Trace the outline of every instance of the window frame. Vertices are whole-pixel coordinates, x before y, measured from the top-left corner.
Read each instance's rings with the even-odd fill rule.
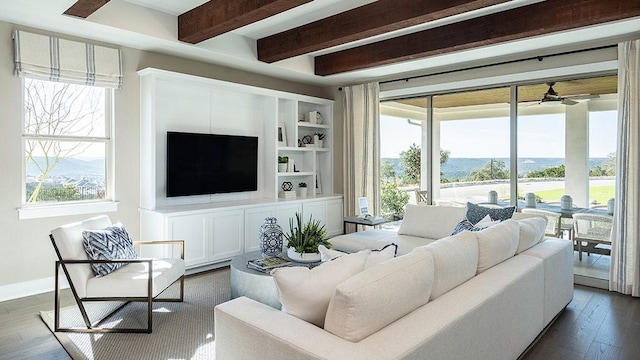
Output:
[[[104,88],[104,117],[105,128],[103,137],[95,136],[68,136],[27,134],[25,123],[25,77],[21,78],[22,121],[21,130],[21,162],[22,166],[21,177],[21,205],[18,209],[19,219],[28,219],[96,213],[113,212],[118,210],[118,201],[115,201],[115,168],[113,160],[115,156],[114,145],[114,126],[115,120],[114,89]],[[27,176],[26,172],[27,160],[25,155],[26,147],[26,142],[31,140],[69,141],[92,143],[102,143],[105,147],[105,199],[100,199],[39,203],[27,204],[26,192]],[[47,81],[34,78],[29,78],[30,81]]]

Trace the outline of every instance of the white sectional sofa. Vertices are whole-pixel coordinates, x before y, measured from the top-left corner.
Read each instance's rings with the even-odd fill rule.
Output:
[[[399,242],[402,255],[365,270],[338,285],[329,304],[323,328],[242,296],[215,307],[216,359],[517,359],[573,297],[573,251],[571,241],[544,237],[544,223],[539,219],[508,220],[481,231],[466,231],[434,241],[426,240],[420,243],[421,236],[397,234],[375,235],[373,242],[386,243],[391,240]],[[457,213],[451,208],[433,209],[424,212],[443,212],[422,221],[424,234],[448,233],[464,215],[464,209]],[[349,240],[350,246],[364,246],[357,240],[367,236],[364,232]],[[454,223],[447,231],[442,228]]]

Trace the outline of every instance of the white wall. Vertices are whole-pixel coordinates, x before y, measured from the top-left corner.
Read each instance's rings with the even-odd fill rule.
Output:
[[[53,289],[53,279],[55,255],[48,237],[50,229],[66,223],[83,219],[88,216],[71,216],[24,220],[18,220],[17,208],[21,206],[22,167],[21,134],[22,120],[21,79],[13,77],[13,46],[10,32],[15,28],[41,33],[47,33],[34,29],[27,29],[0,21],[0,135],[0,227],[2,234],[0,241],[0,300],[24,296]],[[140,160],[139,142],[140,136],[140,83],[137,71],[147,67],[151,67],[279,90],[332,99],[333,89],[316,87],[268,77],[227,68],[155,53],[123,48],[124,86],[115,93],[115,199],[120,202],[118,212],[109,214],[113,220],[122,221],[134,238],[139,238]],[[336,169],[341,169],[341,158],[334,161]],[[342,141],[334,135],[334,145],[341,146]],[[342,121],[335,116],[337,127],[341,127]],[[55,34],[67,38],[74,38]]]

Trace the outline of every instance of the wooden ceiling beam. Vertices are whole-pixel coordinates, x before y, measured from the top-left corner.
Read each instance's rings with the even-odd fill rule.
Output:
[[[77,0],[71,7],[66,10],[63,14],[77,17],[86,18],[110,1],[108,0]]]
[[[507,0],[381,0],[289,30],[263,38],[257,40],[258,58],[261,61],[269,63],[347,43],[440,19],[501,3],[507,2]]]
[[[193,9],[178,16],[178,40],[194,44],[241,27],[264,19],[312,1],[313,0],[211,0]]]
[[[594,25],[624,19],[640,16],[640,1],[618,0],[547,0],[542,2],[435,28],[315,57],[315,74],[323,76],[370,68],[380,66],[494,44]]]

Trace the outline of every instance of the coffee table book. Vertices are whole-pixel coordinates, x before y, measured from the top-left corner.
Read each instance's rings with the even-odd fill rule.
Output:
[[[256,270],[260,271],[267,272],[274,268],[291,265],[291,261],[278,256],[270,256],[266,257],[256,259],[247,261],[247,267]]]

